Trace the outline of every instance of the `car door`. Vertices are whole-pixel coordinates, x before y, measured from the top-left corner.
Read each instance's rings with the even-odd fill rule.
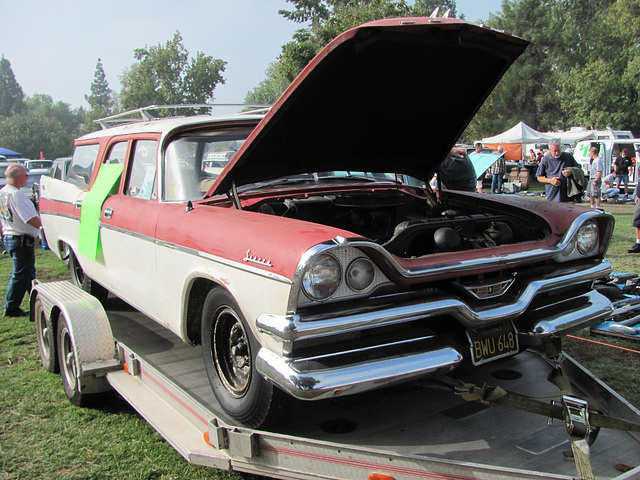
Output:
[[[133,138],[128,141],[112,145],[113,152],[121,152],[125,146],[127,154],[121,159],[116,155],[108,155],[105,164],[122,161],[124,165],[122,176],[117,193],[107,198],[102,206],[101,219],[101,244],[104,263],[109,274],[111,288],[116,294],[152,317],[158,318],[157,282],[155,235],[157,219],[162,206],[158,203],[156,184],[158,139]]]
[[[65,257],[71,250],[77,254],[81,211],[81,205],[89,190],[90,179],[100,151],[100,145],[98,141],[94,140],[88,143],[76,145],[70,164],[68,179],[43,176],[40,183],[39,200],[40,214],[47,241],[52,249],[59,249]]]

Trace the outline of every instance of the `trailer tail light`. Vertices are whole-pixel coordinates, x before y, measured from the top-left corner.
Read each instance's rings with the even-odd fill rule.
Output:
[[[394,480],[394,477],[386,474],[377,473],[373,473],[369,475],[368,480]]]

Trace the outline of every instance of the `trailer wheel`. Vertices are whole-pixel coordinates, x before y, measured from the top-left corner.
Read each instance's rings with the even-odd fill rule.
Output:
[[[256,428],[276,421],[284,410],[284,403],[286,395],[260,376],[255,368],[255,359],[259,345],[247,326],[238,306],[229,293],[220,289],[213,289],[207,296],[204,303],[201,328],[201,333],[204,361],[209,381],[216,398],[223,410],[233,418],[250,427]]]
[[[73,405],[82,406],[86,405],[86,395],[82,395],[79,378],[79,370],[72,337],[65,317],[61,316],[58,328],[57,342],[59,366],[64,390],[67,397]]]
[[[59,368],[57,357],[56,339],[55,332],[51,319],[46,317],[40,295],[35,299],[34,308],[34,315],[38,348],[43,368],[47,371],[58,374]]]
[[[69,267],[72,281],[75,285],[98,299],[103,304],[105,303],[108,297],[108,290],[101,285],[94,281],[86,275],[74,252],[69,247]]]

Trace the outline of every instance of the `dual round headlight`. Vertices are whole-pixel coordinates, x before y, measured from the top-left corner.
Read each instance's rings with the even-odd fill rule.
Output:
[[[332,296],[339,288],[342,282],[343,274],[342,266],[336,257],[330,254],[325,253],[318,256],[311,260],[306,269],[302,281],[302,286],[306,295],[312,299],[317,300],[324,300]],[[356,292],[360,292],[365,290],[373,283],[375,275],[375,271],[372,263],[367,258],[359,257],[351,262],[344,273],[348,287]]]

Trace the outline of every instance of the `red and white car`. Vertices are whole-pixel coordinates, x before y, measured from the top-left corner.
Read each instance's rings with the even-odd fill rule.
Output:
[[[68,181],[42,177],[41,214],[48,245],[61,257],[68,255],[76,283],[100,297],[109,290],[191,344],[201,344],[210,383],[222,407],[232,417],[250,426],[262,425],[282,413],[290,398],[313,400],[361,392],[514,355],[528,346],[544,346],[552,355],[560,353],[560,337],[597,322],[611,312],[611,302],[593,288],[594,282],[610,274],[611,266],[604,257],[614,226],[611,215],[573,205],[444,190],[436,198],[428,183],[474,114],[508,67],[528,45],[523,39],[454,19],[404,18],[371,22],[341,34],[314,59],[270,110],[261,112],[130,121],[77,139]],[[483,65],[471,74],[456,65]]]

